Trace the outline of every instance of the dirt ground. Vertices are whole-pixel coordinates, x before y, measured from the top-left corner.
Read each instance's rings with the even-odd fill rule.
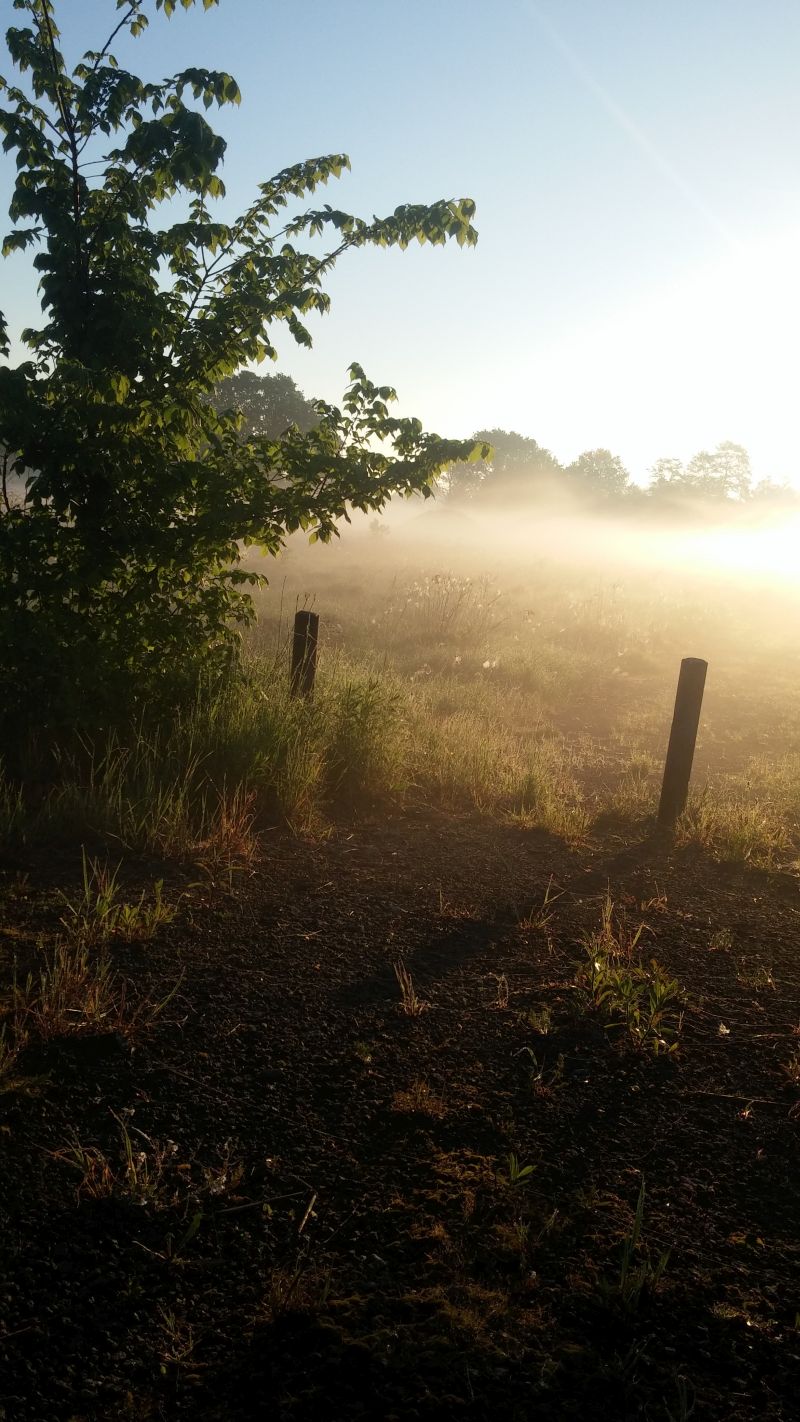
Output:
[[[0,1395],[5,1422],[107,1419],[493,1419],[790,1419],[800,1381],[800,1157],[800,895],[796,876],[718,864],[695,849],[598,839],[574,850],[534,830],[433,813],[340,825],[326,838],[303,841],[275,831],[232,891],[172,883],[184,895],[177,919],[148,944],[113,944],[114,965],[134,1002],[171,999],[141,1031],[31,1040],[0,1098],[2,1277],[0,1285]],[[597,928],[607,891],[622,925],[646,924],[639,946],[644,962],[654,956],[682,986],[684,1014],[677,1052],[654,1054],[607,1027],[587,996],[585,936]],[[2,975],[8,984],[58,922],[57,883],[75,885],[76,865],[9,862],[2,875]],[[403,1011],[395,964],[406,964],[421,1011]]]

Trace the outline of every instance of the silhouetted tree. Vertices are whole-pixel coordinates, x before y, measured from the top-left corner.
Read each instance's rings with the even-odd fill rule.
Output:
[[[619,457],[614,455],[608,449],[600,448],[583,452],[572,464],[567,467],[566,474],[571,481],[576,492],[592,496],[617,497],[624,494],[630,483],[630,476]]]
[[[290,377],[282,373],[259,375],[247,369],[219,381],[212,398],[213,407],[221,414],[236,410],[242,415],[241,433],[244,438],[256,437],[279,438],[293,425],[305,434],[316,426],[320,418],[312,401],[308,400]]]
[[[500,429],[477,432],[474,440],[489,443],[495,453],[491,460],[478,460],[471,463],[453,465],[449,472],[448,483],[450,496],[457,499],[473,499],[480,495],[481,499],[501,505],[515,506],[553,493],[563,485],[564,468],[550,451],[540,446],[534,439]]]
[[[687,497],[712,502],[723,500],[746,500],[750,494],[752,477],[749,455],[743,446],[727,441],[719,444],[714,451],[699,451],[685,466],[675,458],[659,459],[651,471],[650,491],[657,496]]]

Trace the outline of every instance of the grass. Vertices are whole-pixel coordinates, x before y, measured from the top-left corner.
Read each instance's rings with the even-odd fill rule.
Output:
[[[30,1030],[43,1040],[67,1034],[95,1030],[118,1030],[126,1016],[126,987],[115,970],[106,951],[94,952],[84,944],[58,943],[49,953],[42,949],[43,962],[37,971],[29,973],[24,982],[15,984],[13,1004],[16,1021],[24,1030]]]
[[[288,592],[258,594],[260,620],[248,639],[242,674],[200,693],[168,726],[154,731],[144,715],[129,732],[43,754],[24,785],[0,771],[0,845],[83,844],[114,859],[124,852],[202,864],[214,881],[223,881],[251,859],[262,828],[283,823],[299,834],[326,832],[336,817],[391,807],[487,816],[579,845],[595,835],[644,833],[654,816],[679,658],[693,648],[712,659],[691,802],[678,827],[678,843],[727,860],[770,869],[800,863],[800,706],[796,706],[798,648],[777,648],[763,635],[770,599],[746,601],[741,589],[665,576],[654,591],[652,579],[614,566],[606,549],[592,567],[515,559],[466,559],[455,549],[397,547],[391,538],[353,540],[337,548],[307,548],[293,539],[286,557]],[[309,702],[290,698],[286,606],[292,594],[320,609],[322,642],[316,692]],[[767,727],[777,750],[754,758],[743,754],[751,727]]]
[[[56,942],[49,951],[39,944],[40,964],[21,981],[15,978],[10,1005],[10,1037],[5,1051],[16,1052],[31,1035],[42,1041],[94,1032],[120,1034],[127,1037],[147,1028],[162,1012],[177,991],[177,982],[161,1000],[153,1000],[143,995],[133,1002],[129,999],[128,984],[114,967],[107,946],[91,948],[84,942]]]
[[[651,1292],[656,1289],[667,1267],[669,1260],[669,1251],[661,1252],[654,1260],[643,1239],[644,1224],[645,1182],[643,1177],[641,1183],[631,1229],[623,1241],[619,1274],[615,1288],[616,1294],[623,1308],[630,1312],[637,1311],[645,1291]]]
[[[139,1131],[132,1133],[121,1116],[115,1116],[119,1134],[119,1146],[115,1157],[111,1157],[98,1147],[84,1145],[76,1138],[52,1154],[55,1159],[77,1173],[76,1192],[79,1199],[127,1198],[137,1204],[156,1203],[164,1205],[174,1203],[172,1192],[167,1190],[166,1177],[177,1148],[171,1141],[161,1146]]]
[[[724,861],[752,864],[756,867],[773,868],[786,861],[792,845],[790,831],[774,802],[761,799],[749,800],[735,787],[726,786],[706,791],[693,798],[678,823],[678,839],[681,844],[700,846]]]
[[[144,889],[136,902],[120,900],[119,866],[112,872],[107,864],[89,858],[83,848],[82,853],[82,893],[72,901],[62,894],[66,910],[61,922],[70,943],[88,948],[103,944],[115,936],[126,942],[151,940],[159,928],[174,921],[176,909],[163,898],[163,878],[156,881],[150,897]]]
[[[400,1007],[403,1013],[408,1016],[419,1016],[431,1005],[418,997],[411,974],[402,958],[394,962],[394,972],[400,991]]]

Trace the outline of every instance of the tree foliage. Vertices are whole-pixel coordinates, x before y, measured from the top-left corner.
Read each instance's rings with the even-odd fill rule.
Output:
[[[557,459],[534,439],[500,429],[478,431],[474,437],[476,443],[484,443],[491,448],[487,456],[452,468],[448,475],[449,493],[455,499],[490,501],[494,504],[512,506],[532,501],[552,493],[563,471]]]
[[[749,455],[743,446],[727,441],[719,444],[713,452],[703,450],[694,455],[685,466],[678,460],[673,458],[659,460],[651,472],[651,485],[654,493],[662,496],[666,494],[705,500],[733,499],[744,501],[750,496],[752,489],[752,474]]]
[[[211,399],[218,413],[235,412],[241,417],[240,434],[247,439],[254,435],[276,438],[282,435],[293,425],[306,434],[320,421],[315,403],[305,397],[291,378],[281,373],[262,375],[244,369],[220,381]]]
[[[630,477],[620,458],[603,447],[583,452],[565,471],[568,479],[577,491],[591,496],[614,497],[625,492],[630,482]]]
[[[6,476],[24,475],[24,501],[0,495],[0,700],[11,713],[74,723],[90,705],[105,718],[134,694],[156,695],[167,665],[227,664],[236,647],[235,625],[250,619],[252,575],[240,567],[240,546],[255,542],[273,553],[292,529],[329,539],[348,508],[379,509],[392,492],[426,492],[443,466],[484,452],[471,441],[446,441],[391,413],[394,390],[373,384],[356,364],[341,405],[320,404],[315,428],[252,428],[212,399],[213,391],[247,364],[275,356],[273,330],[282,326],[299,344],[310,345],[307,317],[330,308],[324,282],[338,259],[354,248],[476,242],[470,199],[401,206],[387,217],[365,220],[308,199],[350,165],[344,153],[297,162],[262,183],[251,205],[233,221],[217,217],[225,143],[208,122],[207,110],[241,100],[235,80],[225,72],[193,67],[156,82],[144,81],[118,63],[111,50],[117,38],[140,34],[156,10],[170,16],[178,0],[109,0],[109,36],[71,68],[62,49],[55,0],[12,0],[24,22],[7,30],[8,50],[20,82],[0,81],[0,132],[17,168],[4,253],[31,250],[40,285],[42,322],[22,333],[30,357],[0,368],[0,439]],[[0,316],[0,354],[10,355],[6,322]]]
[[[492,445],[494,456],[451,467],[446,478],[450,499],[510,511],[528,506],[609,507],[641,517],[708,519],[723,515],[727,518],[796,505],[799,496],[788,484],[766,480],[754,485],[749,455],[745,447],[730,441],[721,442],[713,451],[700,451],[685,464],[675,457],[660,458],[652,467],[647,488],[633,482],[620,457],[603,447],[586,451],[566,466],[533,439],[512,431],[496,429],[479,431],[474,438]]]

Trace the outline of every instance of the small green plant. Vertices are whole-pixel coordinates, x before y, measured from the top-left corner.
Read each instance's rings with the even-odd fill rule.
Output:
[[[564,1069],[565,1061],[563,1053],[558,1055],[555,1065],[548,1071],[544,1057],[540,1060],[532,1049],[526,1046],[521,1049],[519,1055],[527,1056],[530,1062],[529,1075],[531,1089],[537,1096],[546,1097],[565,1086],[564,1077]]]
[[[400,989],[401,997],[400,1008],[407,1016],[418,1016],[428,1008],[429,1004],[418,997],[412,977],[401,956],[394,964],[394,972]]]
[[[628,926],[624,914],[617,914],[608,891],[602,903],[600,928],[584,937],[584,948],[588,961],[585,975],[591,1001],[606,1019],[606,1030],[624,1030],[633,1046],[659,1054],[676,1052],[683,1023],[683,992],[677,980],[671,978],[654,958],[647,965],[635,959],[646,926],[641,922],[634,930]]]
[[[636,1311],[644,1291],[653,1291],[657,1286],[669,1262],[669,1251],[662,1252],[654,1263],[642,1239],[644,1219],[645,1193],[645,1182],[643,1177],[640,1187],[632,1228],[623,1241],[622,1255],[616,1293],[624,1308],[629,1311]]]
[[[176,910],[163,900],[163,880],[155,881],[152,902],[146,902],[146,891],[142,892],[138,902],[120,902],[119,897],[119,866],[112,872],[107,865],[88,858],[82,849],[82,895],[73,901],[61,894],[67,910],[61,921],[71,941],[89,948],[106,942],[114,935],[126,941],[151,939],[159,927],[172,921]]]
[[[800,1048],[795,1048],[785,1062],[781,1063],[781,1070],[788,1083],[796,1087],[800,1087]]]
[[[178,1148],[172,1141],[160,1146],[139,1130],[134,1133],[144,1144],[135,1143],[126,1122],[112,1111],[119,1130],[120,1146],[118,1160],[114,1161],[98,1147],[82,1145],[76,1136],[64,1147],[52,1153],[54,1158],[79,1173],[80,1179],[76,1187],[78,1196],[99,1199],[111,1197],[125,1197],[139,1203],[156,1202],[160,1204],[173,1203],[174,1190],[166,1190],[165,1176],[170,1163]]]
[[[547,1005],[543,1005],[537,1008],[531,1008],[528,1014],[527,1020],[530,1027],[537,1033],[541,1035],[546,1035],[550,1032],[552,1024],[552,1015],[551,1010]]]
[[[674,1375],[674,1382],[677,1395],[674,1411],[665,1404],[667,1422],[686,1422],[695,1414],[695,1399],[694,1392],[685,1376],[676,1371]]]
[[[682,994],[678,981],[671,978],[654,958],[648,964],[619,965],[601,958],[591,958],[589,966],[590,992],[595,1005],[606,1019],[606,1031],[624,1030],[633,1045],[657,1054],[677,1052],[683,1025]]]
[[[536,1168],[534,1164],[522,1165],[515,1153],[511,1151],[506,1158],[507,1173],[505,1177],[506,1183],[513,1187],[528,1183]]]

